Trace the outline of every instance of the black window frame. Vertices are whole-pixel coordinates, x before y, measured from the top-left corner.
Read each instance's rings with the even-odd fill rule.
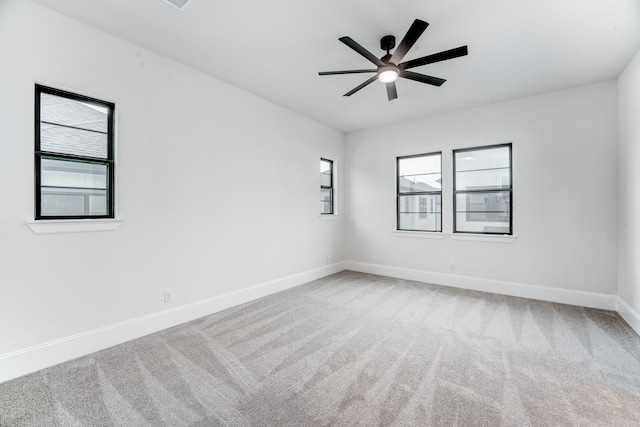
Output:
[[[513,143],[507,143],[483,146],[471,147],[453,150],[452,155],[452,170],[453,178],[452,182],[453,202],[453,233],[491,235],[513,235]],[[486,149],[502,148],[507,146],[509,150],[509,185],[508,189],[498,187],[490,189],[457,190],[456,177],[456,154],[472,151],[478,151]],[[500,192],[505,192],[506,190],[509,194],[509,232],[475,231],[457,231],[457,194],[486,194]]]
[[[442,184],[442,154],[442,151],[432,152],[396,157],[396,230],[399,231],[424,232],[431,233],[442,233],[442,185],[440,191],[423,191],[401,192],[400,189],[400,161],[404,159],[432,156],[440,156],[440,178]],[[401,196],[405,196],[408,195],[413,195],[417,196],[426,195],[440,195],[441,209],[439,213],[440,217],[439,224],[440,226],[438,230],[427,230],[405,229],[400,227],[400,200]],[[434,207],[434,213],[437,213],[437,207]]]
[[[330,185],[328,186],[322,185],[322,181],[321,179],[320,191],[322,194],[322,190],[329,190],[330,197],[331,197],[330,201],[330,205],[331,209],[330,212],[320,212],[321,215],[334,215],[335,209],[335,200],[334,193],[335,195],[334,186],[334,163],[332,160],[320,157],[320,162],[329,162],[329,169]],[[321,171],[321,175],[323,174]],[[320,201],[323,202],[323,200]]]
[[[115,191],[114,132],[115,126],[114,121],[115,107],[114,103],[50,87],[36,84],[35,89],[35,191],[35,220],[58,220],[81,219],[109,219],[115,218]],[[107,134],[107,159],[47,151],[41,151],[41,97],[43,93],[82,102],[97,104],[107,108],[108,113]],[[43,158],[66,161],[73,161],[96,164],[105,165],[108,172],[107,183],[107,213],[103,215],[42,215],[41,170],[41,162]]]

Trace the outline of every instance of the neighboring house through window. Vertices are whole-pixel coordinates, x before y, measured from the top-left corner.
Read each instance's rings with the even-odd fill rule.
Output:
[[[39,85],[35,86],[35,219],[48,219],[114,218],[114,104],[99,100]]]
[[[454,150],[454,232],[493,234],[512,234],[512,143],[499,145]]]
[[[408,231],[442,231],[441,215],[442,195],[441,152],[401,157],[397,157],[397,229]]]
[[[333,161],[321,158],[320,161],[320,213],[324,215],[327,214],[334,214],[334,184]]]

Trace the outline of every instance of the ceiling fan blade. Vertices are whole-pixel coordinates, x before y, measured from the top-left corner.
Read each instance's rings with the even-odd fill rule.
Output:
[[[399,75],[401,77],[420,82],[425,83],[436,86],[440,86],[447,80],[439,78],[417,73],[409,71],[401,71]]]
[[[398,65],[401,70],[404,70],[424,65],[442,61],[464,56],[468,54],[468,50],[467,46],[463,46],[456,48],[419,58],[413,60],[407,61]]]
[[[358,91],[376,80],[378,79],[377,74],[366,81],[350,91],[344,94],[343,96],[350,96],[357,92]]]
[[[348,36],[338,38],[342,42],[377,66],[381,66],[385,64],[380,60],[380,59],[360,45]]]
[[[328,75],[352,74],[363,73],[377,72],[377,70],[375,69],[363,69],[361,70],[354,70],[334,71],[329,71],[321,72],[317,73],[321,76],[326,75]]]
[[[392,83],[386,83],[387,92],[388,96],[388,100],[390,101],[397,98],[398,97],[395,82],[390,82]]]
[[[417,40],[427,28],[429,24],[423,21],[416,19],[411,26],[391,57],[390,62],[398,64],[415,43]]]

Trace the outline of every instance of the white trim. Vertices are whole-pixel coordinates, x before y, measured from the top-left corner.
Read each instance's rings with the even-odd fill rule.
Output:
[[[319,216],[321,221],[330,221],[339,219],[337,214],[320,214]]]
[[[412,238],[435,239],[442,239],[445,235],[441,232],[421,231],[423,232],[416,231],[396,230],[392,230],[393,234],[397,237],[406,238]]]
[[[499,243],[513,243],[517,238],[517,236],[511,235],[495,235],[483,234],[461,233],[450,233],[449,236],[451,240],[472,241],[492,242]]]
[[[26,348],[0,355],[0,382],[5,381],[106,348],[153,333],[244,303],[306,283],[344,270],[344,262],[339,262],[231,292],[158,312],[131,319]]]
[[[615,311],[617,299],[615,295],[604,294],[518,283],[459,275],[396,267],[350,261],[345,261],[345,268],[349,270],[410,280],[485,292],[567,304]]]
[[[123,221],[122,219],[84,219],[80,220],[49,220],[27,221],[27,224],[35,234],[49,234],[72,233],[86,232],[107,231],[115,231]]]
[[[617,300],[617,311],[620,315],[639,336],[640,334],[640,313],[634,310],[635,309],[625,302],[622,298],[618,297]]]

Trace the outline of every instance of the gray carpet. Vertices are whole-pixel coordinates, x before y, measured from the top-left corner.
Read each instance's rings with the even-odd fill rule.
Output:
[[[0,426],[339,426],[555,426],[582,425],[640,426],[640,338],[616,313],[437,286],[351,272],[344,272],[5,383],[0,384]]]

